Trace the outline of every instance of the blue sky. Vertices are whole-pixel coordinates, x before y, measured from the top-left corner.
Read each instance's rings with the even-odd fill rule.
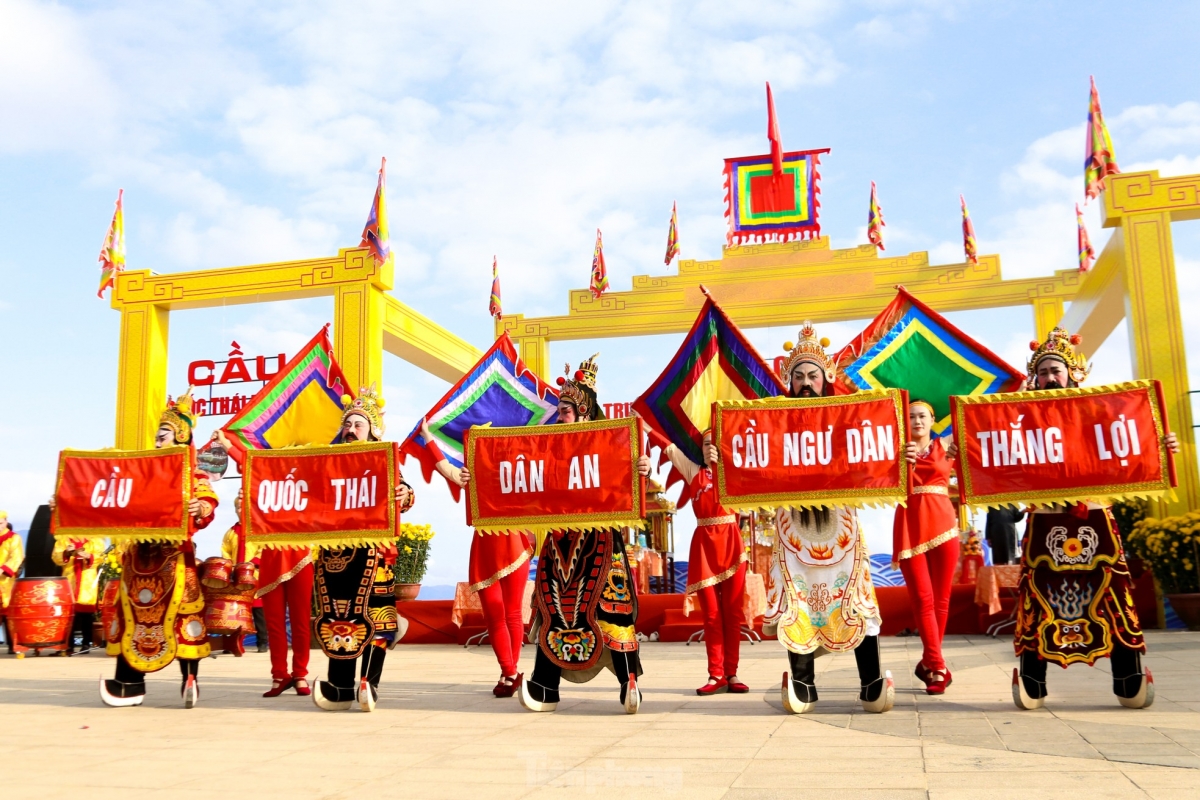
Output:
[[[96,294],[96,256],[118,188],[125,188],[129,267],[163,272],[327,255],[358,243],[381,154],[389,162],[389,203],[398,297],[483,349],[492,335],[486,310],[492,254],[499,256],[506,310],[534,315],[565,312],[567,289],[586,286],[595,227],[602,227],[613,289],[627,290],[633,274],[664,274],[662,255],[671,203],[678,200],[683,257],[718,258],[723,240],[721,158],[766,151],[763,81],[773,83],[785,148],[833,148],[823,162],[822,226],[835,248],[864,243],[869,181],[878,183],[890,254],[927,249],[934,264],[962,261],[957,195],[968,197],[981,252],[1000,254],[1006,278],[1045,274],[1074,264],[1073,204],[1079,200],[1089,73],[1096,75],[1121,166],[1176,174],[1200,172],[1200,105],[1194,81],[1197,4],[916,2],[592,3],[583,8],[547,3],[46,3],[0,0],[0,304],[5,368],[0,401],[0,502],[20,527],[51,491],[58,449],[112,445],[118,317]],[[191,359],[224,356],[235,337],[249,353],[291,353],[333,316],[329,300],[175,313],[172,318],[170,385],[182,391]],[[602,352],[601,398],[631,401],[659,371],[679,340],[668,336],[555,344],[554,363]],[[415,519],[439,531],[429,583],[465,578],[469,533],[443,485],[419,486]],[[392,436],[402,435],[446,388],[444,383],[388,355],[384,372]],[[954,315],[953,320],[1019,366],[1033,323],[1023,308]],[[1178,224],[1174,233],[1184,303],[1200,300],[1200,224]],[[1130,367],[1123,328],[1096,355],[1098,381],[1128,377]],[[865,520],[874,550],[888,548],[891,519],[878,513]],[[764,328],[751,337],[770,356],[796,331]],[[199,542],[203,552],[229,524],[230,502]],[[823,331],[838,345],[858,330],[848,321]],[[1106,241],[1094,204],[1086,213],[1095,244]],[[691,514],[682,514],[678,550],[685,554]],[[1200,327],[1188,325],[1189,344],[1199,353]]]

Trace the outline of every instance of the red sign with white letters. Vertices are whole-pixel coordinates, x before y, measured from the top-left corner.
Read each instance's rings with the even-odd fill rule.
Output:
[[[1071,502],[1162,494],[1177,484],[1172,456],[1162,442],[1168,428],[1159,382],[1143,380],[1107,386],[951,398],[954,435],[959,451],[957,465],[961,501],[976,506],[1022,503]]]
[[[68,538],[183,542],[190,535],[187,506],[192,486],[191,454],[187,446],[137,451],[102,450],[98,451],[64,450],[60,452],[53,519],[53,535]]]
[[[563,529],[614,528],[639,525],[645,516],[645,496],[641,478],[637,471],[641,439],[641,418],[630,417],[592,422],[509,428],[472,427],[464,437],[464,463],[472,477],[468,484],[467,523],[480,531],[545,531]]]
[[[393,495],[397,475],[395,442],[367,442],[326,446],[286,448],[275,450],[247,450],[243,471],[243,521],[247,542],[272,547],[318,546],[362,546],[395,540],[399,517]]]
[[[827,397],[803,398],[771,398],[749,401],[721,401],[713,404],[714,441],[720,451],[715,477],[720,505],[742,510],[781,506],[802,507],[841,506],[903,502],[907,496],[908,466],[903,454],[907,436],[907,394],[894,388]]]

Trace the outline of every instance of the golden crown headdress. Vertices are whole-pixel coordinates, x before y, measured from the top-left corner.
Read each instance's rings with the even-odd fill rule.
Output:
[[[564,376],[560,376],[556,381],[559,387],[559,398],[575,405],[579,416],[590,416],[592,403],[592,399],[584,389],[585,387],[595,393],[596,381],[598,370],[598,352],[582,363],[569,380],[566,376],[571,374],[569,362],[564,367]]]
[[[1028,363],[1028,375],[1031,385],[1035,382],[1038,366],[1044,359],[1052,358],[1065,363],[1070,379],[1080,385],[1090,373],[1090,367],[1083,353],[1075,349],[1082,341],[1082,337],[1077,334],[1072,335],[1060,327],[1055,327],[1049,334],[1045,342],[1040,344],[1036,341],[1030,341],[1030,349],[1034,352]]]
[[[168,396],[167,406],[160,416],[159,425],[168,427],[173,431],[175,443],[182,444],[188,443],[191,439],[193,430],[196,424],[197,418],[193,411],[193,399],[191,395],[193,387],[189,386],[187,391],[176,400]]]
[[[343,425],[349,416],[357,414],[367,419],[371,427],[371,432],[377,439],[382,437],[385,427],[383,419],[385,402],[383,397],[378,394],[375,382],[369,387],[360,389],[358,397],[353,399],[348,395],[343,395],[341,400],[344,411],[341,421]]]
[[[799,342],[794,345],[791,341],[784,344],[784,351],[789,353],[784,362],[782,372],[782,377],[789,379],[795,366],[804,361],[815,363],[823,370],[826,381],[831,383],[834,379],[836,371],[836,361],[826,353],[824,348],[829,346],[830,342],[828,338],[817,338],[813,324],[806,320],[799,331]]]

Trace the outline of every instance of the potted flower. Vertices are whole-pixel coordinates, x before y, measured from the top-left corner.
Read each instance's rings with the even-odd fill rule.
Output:
[[[426,572],[429,553],[429,544],[434,535],[430,525],[420,525],[409,523],[402,523],[396,545],[398,553],[394,568],[395,596],[400,601],[415,600],[418,596],[421,582]]]
[[[1184,515],[1158,519],[1148,517],[1134,524],[1126,539],[1128,548],[1151,568],[1162,591],[1181,620],[1192,630],[1200,630],[1200,511],[1191,511]]]

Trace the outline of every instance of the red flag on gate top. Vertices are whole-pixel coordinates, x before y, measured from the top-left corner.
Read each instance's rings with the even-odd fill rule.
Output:
[[[769,82],[766,83],[768,114],[767,136],[769,141],[774,175],[780,177],[783,173],[783,151],[772,92]]]

